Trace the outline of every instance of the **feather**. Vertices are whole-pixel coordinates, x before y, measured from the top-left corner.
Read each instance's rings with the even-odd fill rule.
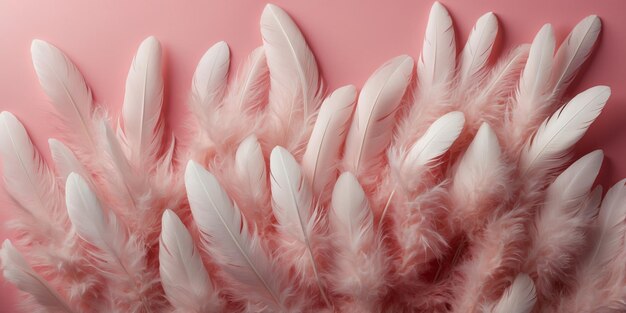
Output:
[[[309,180],[315,195],[324,195],[325,188],[336,176],[336,163],[340,156],[340,152],[349,128],[350,119],[352,116],[356,99],[356,87],[349,85],[336,90],[323,102],[302,160],[302,168],[305,175]]]
[[[149,277],[145,257],[146,252],[133,236],[128,236],[124,225],[118,222],[117,218],[114,213],[106,214],[95,194],[90,189],[85,180],[73,172],[68,177],[66,184],[66,195],[67,211],[73,227],[79,237],[89,244],[94,246],[96,250],[90,252],[93,257],[94,266],[101,272],[108,282],[107,287],[110,294],[110,300],[133,312],[150,312],[152,307],[158,307],[159,303],[157,299],[149,297],[151,289],[155,287],[154,280]]]
[[[456,50],[454,30],[451,18],[444,6],[440,2],[435,2],[431,8],[430,12],[423,45],[422,53],[419,60],[417,69],[419,80],[420,90],[423,92],[440,92],[442,87],[448,87],[454,76],[456,64]]]
[[[161,48],[157,39],[151,36],[144,40],[139,47],[131,65],[126,82],[126,90],[122,109],[123,131],[123,137],[128,153],[128,157],[133,166],[147,170],[151,170],[160,152],[163,138],[163,120],[162,116],[163,88]]]
[[[526,145],[523,149],[520,161],[520,172],[524,175],[531,171],[540,171],[553,169],[563,162],[563,158],[573,145],[581,138],[592,123],[600,113],[611,93],[610,88],[605,86],[595,86],[579,94],[550,117],[543,122],[533,137]]]
[[[319,289],[323,300],[328,304],[328,300],[320,278],[315,258],[314,240],[319,240],[315,231],[318,223],[318,211],[314,210],[312,194],[309,184],[303,176],[299,167],[293,156],[282,147],[275,147],[272,151],[270,157],[271,188],[274,214],[278,223],[277,230],[281,237],[281,243],[285,251],[282,253],[296,269],[297,275],[315,282]]]
[[[500,145],[496,134],[488,124],[483,123],[476,134],[473,140],[461,158],[454,173],[450,190],[450,195],[453,202],[453,209],[451,213],[461,227],[472,232],[482,226],[492,212],[503,199],[507,199],[510,191],[507,185],[510,178],[507,166],[502,157]]]
[[[214,312],[220,310],[220,301],[202,261],[201,257],[194,244],[192,237],[176,214],[167,209],[162,216],[162,228],[159,252],[159,264],[161,283],[167,298],[178,312]]]
[[[301,101],[305,119],[315,112],[319,103],[318,98],[320,94],[321,82],[315,58],[300,31],[288,14],[280,8],[272,4],[266,4],[260,21],[264,47],[270,72],[271,85],[270,98],[270,104],[280,97],[290,97],[292,105],[296,104],[296,100]]]
[[[58,140],[51,138],[48,141],[53,161],[58,174],[63,182],[66,180],[70,173],[74,172],[85,178],[92,185],[89,173],[82,163],[78,160],[70,148]]]
[[[333,259],[334,269],[331,282],[334,291],[343,296],[349,297],[350,303],[341,310],[355,311],[359,308],[368,311],[375,311],[384,292],[383,287],[386,281],[386,271],[387,262],[381,239],[375,232],[373,215],[364,192],[355,176],[348,172],[344,172],[337,180],[332,195],[332,208],[329,219],[336,253]]]
[[[511,118],[508,128],[514,144],[511,146],[514,152],[524,143],[530,133],[539,123],[545,116],[545,112],[550,102],[550,92],[549,83],[554,51],[555,42],[553,30],[551,24],[545,24],[535,37],[531,46],[527,61],[521,76],[513,107],[510,112]]]
[[[45,92],[52,102],[59,115],[70,131],[72,143],[81,153],[98,154],[96,134],[96,127],[93,109],[93,102],[92,95],[81,74],[76,67],[59,49],[48,43],[41,40],[33,40],[31,47],[33,64],[41,85]]]
[[[530,313],[533,309],[537,300],[534,283],[527,274],[518,274],[513,283],[505,292],[491,312],[496,313]]]
[[[187,166],[185,173],[185,183],[193,217],[201,233],[202,242],[204,247],[211,257],[229,277],[234,297],[254,307],[268,307],[270,311],[285,311],[286,294],[290,291],[281,285],[281,271],[274,265],[273,261],[263,249],[258,237],[250,231],[238,208],[231,201],[214,176],[205,170],[197,163],[190,161]]]
[[[491,53],[498,31],[498,21],[496,16],[491,11],[480,17],[469,36],[466,45],[461,53],[461,57],[459,61],[459,69],[458,88],[459,92],[466,91],[466,85],[482,80],[486,72],[486,65]]]
[[[44,243],[57,243],[62,242],[65,235],[65,217],[62,213],[63,208],[62,195],[57,186],[52,172],[44,162],[31,141],[25,129],[13,114],[5,111],[0,114],[0,153],[2,160],[5,185],[10,196],[19,204],[28,219],[39,226],[33,231],[27,231],[27,236],[33,240]]]
[[[624,220],[626,216],[626,205],[624,205],[626,198],[626,179],[623,179],[610,188],[604,198],[597,217],[597,229],[593,241],[595,244],[589,254],[586,265],[601,271],[604,266],[614,258],[621,249],[626,231],[624,224]]]
[[[562,172],[547,189],[545,203],[536,216],[534,226],[530,231],[531,243],[529,254],[526,259],[525,270],[536,281],[539,294],[550,302],[554,301],[555,283],[564,280],[573,269],[585,246],[588,229],[597,210],[597,203],[589,201],[588,197],[591,187],[599,172],[603,157],[602,150],[597,150],[579,159]]]
[[[552,93],[552,98],[557,98],[561,96],[575,77],[581,66],[591,54],[596,41],[601,31],[601,21],[596,15],[592,15],[585,18],[577,24],[559,48],[554,58],[554,62],[551,79]]]
[[[263,230],[271,224],[270,191],[268,185],[266,164],[261,147],[260,143],[255,135],[251,135],[243,140],[236,151],[235,160],[235,171],[240,187],[238,203],[243,213],[251,224],[256,223],[260,230]]]
[[[414,63],[410,57],[403,55],[390,60],[378,69],[367,81],[361,90],[351,126],[347,135],[344,153],[344,167],[351,172],[361,180],[365,176],[376,172],[374,167],[379,166],[382,157],[391,140],[393,125],[395,121],[395,113],[401,102],[404,93],[410,81]]]
[[[202,122],[207,120],[209,114],[214,111],[222,99],[225,93],[230,61],[230,54],[228,46],[225,42],[221,41],[209,48],[201,58],[195,70],[192,81],[191,96],[190,105],[196,116]]]
[[[50,286],[48,282],[37,273],[33,269],[27,262],[17,249],[16,250],[8,239],[3,242],[2,249],[0,249],[0,262],[4,279],[13,284],[21,290],[31,295],[38,304],[45,308],[47,312],[59,312],[72,313],[77,311],[72,309],[67,301],[55,290]]]
[[[258,47],[249,55],[246,63],[243,67],[243,71],[238,77],[233,86],[232,91],[235,101],[235,107],[241,112],[252,110],[260,110],[267,102],[267,97],[269,77],[269,72],[265,52],[263,47]]]

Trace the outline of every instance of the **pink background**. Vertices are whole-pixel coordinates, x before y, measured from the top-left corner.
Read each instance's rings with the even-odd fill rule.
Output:
[[[51,107],[39,86],[30,61],[30,41],[35,38],[43,39],[61,48],[80,68],[99,103],[117,113],[122,103],[126,74],[137,46],[143,38],[154,34],[164,47],[166,100],[168,108],[167,122],[180,134],[183,125],[178,124],[187,113],[185,102],[193,71],[200,56],[216,41],[225,40],[232,50],[232,66],[236,67],[251,50],[261,44],[258,21],[265,2],[248,0],[226,1],[85,1],[81,0],[51,1],[2,0],[0,5],[0,110],[10,110],[24,123],[35,143],[47,158],[47,138],[57,136],[57,122],[50,113]],[[606,157],[599,183],[609,185],[626,175],[626,125],[622,122],[626,113],[626,89],[624,85],[626,70],[626,0],[583,1],[561,0],[492,1],[443,0],[454,20],[458,40],[457,47],[462,47],[475,20],[486,11],[495,11],[500,21],[500,37],[499,52],[506,51],[514,45],[531,41],[536,31],[545,23],[552,22],[559,43],[579,20],[592,13],[602,17],[603,28],[598,47],[584,72],[584,77],[572,85],[575,92],[600,84],[612,86],[613,94],[604,112],[579,144],[579,152],[600,148],[605,151]],[[348,84],[362,85],[372,71],[388,59],[402,53],[418,57],[431,1],[402,0],[398,1],[348,0],[285,1],[273,2],[285,9],[299,25],[316,55],[328,87],[332,89]],[[0,312],[14,312],[15,290],[0,279]],[[0,222],[11,214],[6,195],[0,192]],[[9,235],[0,226],[0,240]]]

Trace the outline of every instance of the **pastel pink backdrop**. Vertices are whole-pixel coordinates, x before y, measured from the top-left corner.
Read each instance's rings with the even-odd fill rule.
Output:
[[[127,71],[137,46],[143,38],[154,34],[160,41],[164,49],[167,122],[178,135],[184,131],[183,119],[188,113],[186,102],[192,74],[198,59],[214,43],[223,39],[229,44],[232,55],[232,67],[236,68],[250,51],[261,44],[258,21],[265,2],[245,0],[229,1],[87,1],[78,0],[54,1],[2,0],[0,4],[0,110],[10,110],[23,122],[35,143],[48,159],[47,138],[58,137],[58,122],[51,113],[51,106],[40,88],[30,61],[30,43],[33,38],[43,39],[61,48],[80,68],[99,103],[118,113],[122,102]],[[626,0],[583,1],[561,0],[491,1],[442,0],[454,19],[459,48],[463,44],[475,20],[485,12],[494,11],[500,20],[500,37],[497,52],[505,52],[514,45],[531,41],[536,31],[545,23],[552,23],[560,42],[578,21],[589,14],[597,14],[602,18],[603,28],[598,47],[580,79],[573,86],[575,92],[600,84],[612,86],[612,95],[606,109],[579,145],[578,152],[604,149],[606,157],[599,183],[609,185],[626,175],[626,122],[626,82]],[[286,1],[278,0],[274,3],[284,8],[294,19],[305,35],[316,56],[329,90],[348,84],[362,85],[372,71],[388,59],[402,53],[418,58],[431,0],[404,0],[396,1],[348,0]],[[14,312],[17,301],[15,290],[0,279],[0,313]],[[2,191],[0,195],[0,223],[12,214],[7,195]],[[0,226],[0,240],[10,235]]]

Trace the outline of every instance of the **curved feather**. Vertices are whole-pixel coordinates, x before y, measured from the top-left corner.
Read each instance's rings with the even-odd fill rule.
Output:
[[[238,201],[244,215],[252,222],[256,223],[262,229],[270,224],[271,214],[271,210],[269,206],[270,192],[267,182],[267,172],[265,160],[260,143],[255,135],[250,135],[239,144],[235,156],[235,172],[241,185],[241,190]]]
[[[161,283],[167,298],[172,305],[180,312],[211,312],[218,311],[220,307],[219,299],[203,263],[200,255],[194,244],[192,237],[178,216],[170,210],[166,210],[162,217],[162,229],[160,238],[159,257],[159,264]]]
[[[191,96],[191,100],[190,104],[192,109],[201,121],[205,120],[207,115],[218,105],[222,98],[226,89],[227,78],[230,62],[230,54],[228,46],[225,42],[221,41],[209,48],[201,58],[195,70],[192,81]]]
[[[263,107],[267,102],[267,97],[269,77],[269,71],[264,49],[262,46],[255,49],[248,57],[246,63],[243,67],[243,72],[238,76],[233,85],[232,92],[234,93],[235,105],[240,112],[244,112],[250,110],[257,110]]]
[[[79,237],[96,248],[96,250],[90,251],[96,266],[108,282],[107,287],[112,300],[132,311],[136,310],[144,312],[150,312],[152,306],[158,306],[158,301],[149,296],[155,281],[148,275],[144,249],[132,236],[128,236],[126,230],[113,213],[105,213],[99,201],[84,179],[77,174],[71,173],[68,177],[66,184],[66,201],[68,214],[73,227]]]
[[[161,49],[159,42],[154,36],[145,39],[140,45],[134,58],[126,80],[126,88],[122,110],[123,136],[131,163],[138,167],[148,170],[153,166],[160,151],[163,138],[163,120],[162,116],[163,88]]]
[[[580,200],[588,194],[599,172],[602,162],[604,156],[602,150],[595,150],[579,159],[562,172],[548,188],[547,193],[546,206],[553,205],[567,205],[572,201]]]
[[[73,310],[65,299],[49,285],[47,281],[34,271],[17,249],[12,244],[7,238],[3,243],[0,253],[0,262],[4,279],[13,284],[21,290],[29,294],[42,306],[49,312],[59,312],[72,313],[77,311]]]
[[[551,24],[545,24],[536,35],[531,46],[528,58],[524,70],[520,79],[519,94],[518,98],[524,98],[527,102],[519,101],[526,105],[532,106],[536,105],[535,100],[540,96],[545,95],[548,88],[554,53],[555,42],[553,30]]]
[[[582,137],[593,121],[597,118],[607,101],[611,93],[610,88],[605,86],[595,86],[579,94],[543,122],[532,139],[527,143],[522,152],[520,163],[520,171],[523,175],[532,170],[549,169],[553,168],[556,163],[562,162],[562,159],[575,143]]]
[[[366,82],[358,98],[358,102],[351,126],[347,135],[344,153],[344,166],[359,178],[369,172],[371,168],[377,164],[390,142],[396,113],[406,89],[410,81],[414,63],[409,56],[403,55],[390,60],[378,69]]]
[[[239,210],[231,201],[214,176],[208,172],[195,162],[189,161],[185,173],[185,183],[193,217],[201,233],[204,248],[209,252],[212,259],[220,265],[221,270],[227,273],[236,285],[232,286],[236,292],[232,295],[245,302],[257,306],[268,306],[278,311],[285,311],[286,292],[280,282],[280,272],[261,246],[257,236],[249,231],[248,227]]]
[[[492,313],[530,313],[533,309],[537,300],[534,283],[528,275],[524,274],[518,274],[513,283],[506,291],[494,308],[493,308]]]
[[[66,180],[70,173],[74,172],[85,178],[89,180],[90,175],[84,166],[76,157],[69,147],[68,147],[60,141],[52,138],[48,140],[49,147],[55,167],[57,174],[61,176],[63,182]]]
[[[414,168],[427,165],[446,152],[458,137],[463,129],[465,120],[463,113],[458,111],[453,111],[442,116],[438,119],[429,127],[425,133],[409,150],[404,161],[404,169],[412,173]]]
[[[319,104],[317,100],[321,87],[317,64],[314,56],[297,26],[285,11],[273,4],[267,4],[262,14],[260,23],[267,62],[270,72],[271,86],[270,97],[275,99],[286,96],[290,97],[293,105],[297,102],[293,99],[301,100],[305,119],[314,113]]]
[[[474,27],[462,52],[459,62],[459,80],[458,85],[461,90],[469,83],[481,80],[485,74],[485,67],[490,56],[498,31],[498,21],[496,15],[490,11],[479,18]]]
[[[551,79],[552,93],[552,97],[558,97],[562,95],[575,77],[581,66],[591,54],[598,37],[601,30],[601,21],[596,15],[592,15],[585,18],[577,24],[559,48],[554,58],[554,62]]]
[[[436,1],[431,8],[425,34],[422,52],[419,60],[417,69],[418,73],[420,88],[423,92],[429,92],[430,89],[438,90],[437,87],[446,86],[450,83],[454,76],[456,64],[456,49],[453,24],[449,14],[443,5]]]
[[[342,147],[349,128],[349,123],[353,112],[356,99],[356,89],[353,85],[348,85],[335,90],[332,94],[325,99],[318,114],[314,127],[302,160],[302,169],[311,184],[314,194],[318,195],[322,195],[325,187],[329,184],[336,174],[336,168],[340,155],[340,150]]]
[[[31,47],[32,61],[41,85],[45,92],[52,102],[59,115],[64,121],[68,129],[72,130],[71,135],[72,143],[85,152],[90,153],[97,153],[96,127],[93,115],[93,100],[92,95],[81,74],[74,64],[56,47],[42,40],[33,40]]]
[[[608,190],[602,202],[597,219],[597,228],[596,233],[593,239],[594,246],[589,253],[589,256],[586,262],[586,266],[592,268],[598,272],[622,250],[623,240],[626,233],[626,228],[624,222],[626,215],[626,179],[623,179]]]

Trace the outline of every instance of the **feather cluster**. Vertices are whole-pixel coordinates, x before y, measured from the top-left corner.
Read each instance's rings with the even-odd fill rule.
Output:
[[[351,85],[326,93],[314,56],[294,21],[279,7],[267,4],[261,16],[262,47],[257,48],[234,78],[229,79],[230,54],[225,42],[216,43],[202,56],[192,80],[189,102],[194,134],[179,146],[164,126],[162,64],[160,43],[152,36],[141,43],[129,70],[123,107],[119,116],[111,118],[95,102],[80,72],[58,48],[39,40],[32,41],[32,58],[40,83],[67,128],[63,140],[49,139],[53,167],[44,162],[19,120],[9,112],[0,113],[0,146],[6,190],[13,200],[17,217],[11,222],[16,240],[3,243],[0,256],[3,277],[23,291],[26,310],[37,312],[403,312],[626,312],[626,184],[621,180],[603,196],[602,188],[594,185],[604,154],[596,150],[571,163],[572,148],[602,111],[611,93],[607,86],[594,86],[566,101],[562,97],[593,48],[600,31],[599,17],[590,16],[581,21],[557,50],[551,25],[542,26],[531,45],[522,45],[500,59],[492,52],[498,32],[497,16],[489,12],[479,19],[459,55],[452,20],[443,5],[435,3],[430,12],[423,48],[416,63],[408,54],[393,58],[374,72],[360,90]]]

